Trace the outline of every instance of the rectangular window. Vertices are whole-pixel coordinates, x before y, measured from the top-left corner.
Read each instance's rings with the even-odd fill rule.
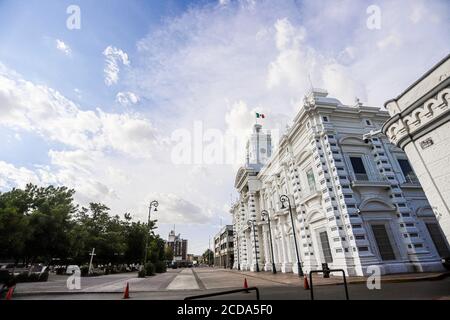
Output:
[[[443,236],[439,226],[437,223],[426,223],[426,226],[434,244],[438,252],[438,254],[442,257],[446,257],[450,256],[450,251],[446,244],[446,242]]]
[[[383,260],[395,260],[395,256],[385,225],[371,225],[372,230],[375,238],[376,243],[380,253],[382,261]]]
[[[398,162],[400,166],[404,176],[406,180],[406,182],[411,183],[416,183],[419,181],[418,180],[408,160],[404,159],[398,159]]]
[[[319,233],[323,255],[326,263],[332,263],[333,261],[331,250],[329,243],[328,236],[326,231]]]
[[[309,169],[306,174],[309,187],[310,192],[312,192],[316,191],[316,184],[314,174],[312,169]]]
[[[359,180],[368,180],[368,176],[365,168],[364,165],[363,161],[361,157],[350,157],[350,159],[356,179]]]

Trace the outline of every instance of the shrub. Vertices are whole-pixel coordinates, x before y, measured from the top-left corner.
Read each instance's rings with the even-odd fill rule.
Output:
[[[141,278],[145,278],[146,276],[145,271],[146,270],[142,269],[138,272],[138,277]]]
[[[48,281],[49,273],[48,271],[44,271],[43,273],[39,274],[38,281],[43,282],[44,282]]]
[[[167,269],[166,263],[162,261],[159,261],[155,263],[155,272],[158,273],[165,273]]]
[[[89,267],[87,266],[83,266],[80,268],[81,274],[82,275],[80,276],[85,277],[89,275]]]
[[[145,269],[146,271],[146,275],[149,276],[153,276],[155,271],[155,267],[153,263],[149,262],[146,265]]]

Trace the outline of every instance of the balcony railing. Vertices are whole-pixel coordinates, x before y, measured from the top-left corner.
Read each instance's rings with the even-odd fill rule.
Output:
[[[416,175],[414,174],[409,174],[405,176],[406,183],[415,184],[419,184],[419,181]]]
[[[365,174],[361,173],[355,173],[354,176],[355,176],[355,180],[360,181],[369,181],[369,177],[368,175],[364,173]]]
[[[371,184],[369,185],[375,184],[375,185],[380,183],[385,184],[389,184],[389,182],[386,176],[376,173],[366,174],[368,173],[352,173],[350,181],[351,180],[352,184]]]

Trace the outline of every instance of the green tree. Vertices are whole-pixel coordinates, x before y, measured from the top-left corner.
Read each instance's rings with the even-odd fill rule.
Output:
[[[29,198],[27,193],[19,189],[14,189],[6,193],[0,193],[0,258],[7,259],[13,259],[17,261],[24,256],[26,242],[30,234],[29,231],[29,223],[27,215],[29,208]]]
[[[96,251],[95,263],[131,263],[142,262],[147,241],[148,245],[147,257],[149,262],[155,263],[159,270],[165,270],[165,261],[167,257],[164,240],[154,233],[156,226],[156,220],[147,223],[133,222],[130,213],[125,213],[122,218],[118,215],[111,215],[110,210],[106,205],[99,203],[91,203],[86,207],[79,208],[74,202],[73,198],[75,191],[66,187],[56,187],[52,186],[44,187],[28,184],[25,189],[13,189],[8,192],[0,193],[0,259],[21,259],[25,262],[32,262],[37,261],[48,262],[55,258],[59,258],[63,264],[70,262],[83,265],[89,261],[89,254],[94,247]]]
[[[28,226],[27,231],[29,235],[26,240],[24,254],[26,260],[32,262],[38,260],[49,261],[54,257],[60,257],[64,258],[70,255],[70,241],[69,236],[72,225],[72,216],[76,211],[77,207],[73,202],[73,196],[75,191],[66,187],[55,187],[51,186],[45,187],[39,187],[28,183],[24,191],[27,195],[28,203],[28,209],[26,215],[28,222]]]
[[[206,261],[208,265],[212,265],[213,264],[214,254],[212,250],[208,249],[203,253],[202,258],[203,256],[203,261]]]
[[[172,247],[168,246],[166,246],[165,249],[165,260],[168,261],[172,261],[174,256],[174,253]]]

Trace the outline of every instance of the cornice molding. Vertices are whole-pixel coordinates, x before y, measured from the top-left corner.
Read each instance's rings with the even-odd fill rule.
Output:
[[[384,124],[382,129],[391,142],[398,146],[404,148],[405,145],[430,131],[435,128],[434,124],[438,122],[441,124],[447,122],[450,116],[450,85],[437,93],[436,96],[427,100],[423,103],[414,107],[416,108],[408,108],[408,113],[404,114],[399,114]]]

